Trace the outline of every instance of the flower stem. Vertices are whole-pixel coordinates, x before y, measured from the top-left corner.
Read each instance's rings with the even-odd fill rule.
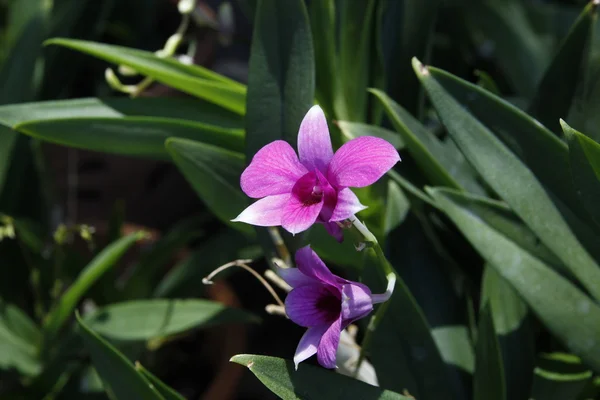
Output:
[[[368,248],[372,249],[376,256],[378,261],[378,266],[388,282],[388,288],[386,292],[391,294],[393,290],[396,278],[396,274],[386,257],[374,234],[355,216],[348,219],[352,224],[352,231],[358,236],[358,240]],[[382,303],[377,309],[375,313],[371,318],[369,322],[368,327],[361,345],[360,355],[354,373],[355,377],[357,375],[373,340],[373,335],[377,327],[383,318],[389,306],[389,300]]]

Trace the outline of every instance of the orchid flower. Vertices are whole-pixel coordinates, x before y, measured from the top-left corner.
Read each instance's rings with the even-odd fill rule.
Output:
[[[324,224],[328,232],[340,242],[343,237],[341,229],[336,222],[345,220],[365,208],[349,187],[364,187],[374,183],[400,160],[399,154],[391,144],[380,138],[364,136],[353,139],[345,144],[334,154],[325,115],[319,106],[313,106],[308,112],[301,123],[298,136],[298,157],[291,145],[282,140],[274,141],[259,150],[241,176],[241,188],[250,197],[260,199],[248,207],[234,220],[258,226],[281,226],[293,235],[306,230],[316,222]]]
[[[383,294],[372,294],[370,290],[366,285],[344,279],[333,274],[318,256],[310,247],[306,246],[298,250],[295,257],[297,268],[281,268],[278,273],[284,281],[289,284],[292,288],[285,301],[285,309],[288,316],[295,323],[308,329],[300,340],[294,358],[296,369],[299,363],[316,354],[319,364],[326,368],[336,368],[336,354],[340,340],[341,331],[353,322],[366,316],[373,310],[373,304],[384,302],[390,298],[395,281],[388,285],[388,290]]]

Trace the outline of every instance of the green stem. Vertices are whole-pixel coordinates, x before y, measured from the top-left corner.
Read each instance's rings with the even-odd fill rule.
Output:
[[[385,256],[381,247],[374,234],[357,218],[354,216],[348,220],[352,223],[352,230],[358,238],[360,245],[364,245],[369,250],[373,251],[377,258],[380,269],[383,275],[392,285],[392,291],[396,276],[395,272]],[[375,313],[370,320],[362,343],[359,357],[354,374],[356,376],[373,340],[373,335],[377,327],[384,316],[390,302],[389,300],[382,303],[377,309]]]

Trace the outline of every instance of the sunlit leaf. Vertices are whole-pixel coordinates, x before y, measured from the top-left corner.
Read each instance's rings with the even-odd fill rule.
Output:
[[[313,398],[319,398],[337,400],[352,398],[360,398],[378,400],[408,400],[409,398],[396,393],[378,388],[322,368],[301,364],[295,372],[293,362],[278,358],[255,355],[235,355],[231,361],[247,367],[267,388],[284,400],[301,400]]]
[[[550,248],[595,298],[600,298],[600,268],[581,244],[532,171],[479,121],[469,113],[452,97],[444,89],[431,74],[428,69],[415,59],[413,63],[414,68],[443,122],[455,142],[465,156],[485,180],[511,207],[520,218],[524,221],[546,246]]]
[[[591,382],[592,376],[592,372],[586,366],[582,364],[580,359],[574,355],[562,353],[553,353],[549,354],[543,354],[539,357],[537,365],[534,371],[534,377],[533,384],[529,398],[536,399],[552,400],[575,399],[587,399],[592,397],[582,396],[584,390],[587,384]]]
[[[569,348],[595,370],[600,370],[600,342],[596,339],[600,333],[600,306],[577,287],[554,271],[548,266],[521,248],[502,234],[488,225],[468,210],[460,206],[454,199],[459,194],[446,189],[428,189],[430,193],[449,217],[474,247],[516,291],[549,330]]]
[[[57,45],[67,47],[99,58],[112,63],[124,65],[169,86],[216,104],[241,115],[245,114],[245,102],[246,88],[241,84],[205,68],[195,65],[186,65],[172,58],[161,58],[152,53],[124,47],[80,40],[56,38],[46,41],[46,45]]]
[[[145,340],[177,334],[195,328],[204,328],[226,323],[239,322],[256,322],[256,318],[246,312],[226,307],[222,304],[206,300],[172,300],[156,299],[154,300],[139,300],[118,303],[101,308],[92,314],[85,317],[86,324],[95,331],[104,336],[118,340]]]

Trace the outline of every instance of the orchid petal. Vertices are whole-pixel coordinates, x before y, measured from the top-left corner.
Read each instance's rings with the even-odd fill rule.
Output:
[[[330,325],[321,325],[321,326],[309,328],[302,337],[297,347],[296,352],[294,356],[294,360],[296,371],[298,368],[299,363],[307,359],[313,355],[317,353],[317,349],[321,339],[323,335],[329,326]]]
[[[374,137],[364,136],[353,139],[342,146],[335,154],[330,162],[327,177],[328,181],[337,188],[344,187],[365,187],[375,182],[396,164],[400,159],[399,154],[390,143],[382,139]]]
[[[281,221],[282,227],[291,233],[294,234],[304,231],[311,227],[315,222],[323,206],[323,201],[308,205],[304,203],[293,194],[283,210],[283,215]]]
[[[341,221],[349,218],[355,214],[367,208],[367,207],[361,204],[357,196],[348,188],[344,188],[338,192],[337,203],[334,210],[332,215],[329,220],[333,222],[336,221]]]
[[[295,257],[296,264],[299,270],[305,275],[335,287],[341,290],[342,285],[338,283],[337,278],[327,267],[315,252],[308,246],[306,246],[297,250]]]
[[[360,283],[353,282],[343,286],[342,291],[342,316],[345,324],[348,324],[354,321],[362,318],[370,313],[373,309],[373,305],[370,288]]]
[[[303,274],[298,268],[278,268],[277,273],[285,282],[293,288],[299,287],[300,286],[314,284],[319,282],[316,280]]]
[[[328,165],[333,156],[332,146],[326,118],[321,108],[315,104],[307,113],[301,123],[298,135],[298,151],[301,163],[310,170],[318,169],[325,173]]]
[[[327,286],[320,284],[314,284],[312,285],[306,285],[295,288],[287,295],[285,302],[285,307],[288,317],[295,323],[304,327],[312,327],[330,323],[339,317],[341,310],[341,300],[333,294]]]
[[[325,227],[326,231],[340,243],[343,242],[344,237],[342,228],[335,222],[322,222]]]
[[[277,226],[281,225],[284,209],[291,196],[290,194],[279,194],[281,195],[269,196],[255,202],[248,207],[234,219],[231,221],[236,222],[243,222],[258,226]]]
[[[336,368],[336,355],[340,340],[342,319],[341,316],[331,324],[322,337],[317,350],[317,356],[319,364],[324,367],[331,369]]]
[[[255,198],[261,198],[267,196],[289,193],[298,179],[307,173],[308,171],[299,161],[297,156],[292,147],[286,142],[281,140],[277,140],[265,146],[257,152],[249,166],[242,173],[240,182],[242,190],[250,197]]]

